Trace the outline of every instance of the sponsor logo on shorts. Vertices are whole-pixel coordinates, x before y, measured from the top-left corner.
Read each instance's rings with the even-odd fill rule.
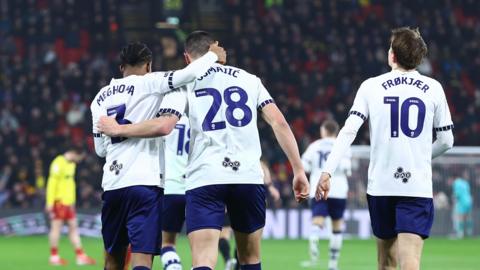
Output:
[[[222,163],[222,164],[225,168],[230,167],[231,167],[233,171],[237,171],[238,170],[240,166],[240,162],[238,161],[232,161],[229,157],[225,157],[223,162]]]
[[[403,184],[404,183],[407,183],[410,177],[411,177],[411,173],[406,171],[401,167],[398,167],[395,173],[394,172],[394,177],[397,179],[402,179]]]
[[[119,174],[121,169],[123,168],[123,164],[117,162],[117,160],[114,160],[110,166],[110,168],[109,168],[111,172],[115,171],[115,175],[118,175]]]

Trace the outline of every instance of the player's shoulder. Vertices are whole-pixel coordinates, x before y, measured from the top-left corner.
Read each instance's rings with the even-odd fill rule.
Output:
[[[257,83],[260,81],[260,78],[257,76],[241,68],[233,66],[223,65],[224,69],[226,69],[226,72],[231,73],[233,77],[237,78],[238,79],[249,79],[249,81]]]
[[[441,93],[444,91],[442,86],[440,82],[433,78],[425,75],[418,72],[418,75],[424,83],[424,84],[429,85],[429,90],[435,94]]]
[[[62,166],[66,161],[65,157],[61,154],[57,156],[56,156],[53,160],[51,164],[57,166]]]

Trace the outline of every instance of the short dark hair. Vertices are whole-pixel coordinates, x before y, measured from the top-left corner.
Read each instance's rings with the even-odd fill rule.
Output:
[[[139,42],[130,43],[121,50],[120,57],[121,65],[123,66],[127,65],[134,66],[138,66],[152,61],[152,53],[146,44]]]
[[[215,41],[214,39],[208,32],[204,31],[194,31],[187,36],[185,43],[185,51],[189,54],[194,57],[198,57],[203,55],[208,52],[210,45],[214,43]]]
[[[326,120],[323,122],[321,127],[323,127],[328,133],[328,135],[337,135],[338,131],[339,131],[339,127],[338,123],[334,120],[328,119],[330,120]]]
[[[396,60],[401,67],[408,70],[416,68],[421,63],[423,59],[426,55],[428,50],[426,44],[421,36],[418,28],[413,29],[408,27],[400,27],[392,30],[391,39],[391,47],[396,59]]]

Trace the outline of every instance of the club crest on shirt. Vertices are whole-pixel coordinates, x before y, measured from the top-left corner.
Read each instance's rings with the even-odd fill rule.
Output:
[[[411,177],[411,173],[409,172],[403,171],[405,170],[401,167],[398,167],[395,173],[394,172],[394,177],[397,179],[402,179],[403,184],[404,183],[407,183],[410,177]]]
[[[109,168],[111,172],[115,171],[115,175],[118,175],[119,174],[121,169],[123,168],[123,164],[117,162],[117,160],[114,160],[110,166]]]
[[[230,167],[231,167],[233,171],[237,171],[238,170],[240,166],[240,162],[238,161],[232,161],[230,158],[226,157],[225,157],[223,162],[222,163],[222,164],[225,168]]]

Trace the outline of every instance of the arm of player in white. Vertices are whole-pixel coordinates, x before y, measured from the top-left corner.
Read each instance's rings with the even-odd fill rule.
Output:
[[[160,117],[133,124],[119,125],[113,118],[107,117],[101,117],[99,122],[97,124],[97,128],[106,135],[114,137],[143,138],[149,138],[167,135],[172,131],[183,113],[186,105],[186,89],[181,90],[177,90],[167,94],[162,101],[158,115]]]
[[[437,131],[436,134],[436,139],[433,144],[432,147],[432,159],[433,159],[441,155],[453,147],[454,139],[452,130],[447,130],[449,131]]]
[[[92,128],[94,140],[94,146],[96,154],[100,157],[105,157],[107,153],[107,150],[105,144],[105,139],[104,137],[97,128],[96,125],[97,122],[100,117],[100,115],[98,111],[98,107],[96,107],[96,105],[92,103],[91,107],[92,117]]]
[[[343,127],[340,131],[336,139],[326,163],[323,171],[332,176],[341,160],[343,159],[346,153],[356,137],[358,131],[364,122],[363,119],[355,115],[350,115],[345,123]]]
[[[296,140],[292,132],[288,123],[278,108],[274,103],[271,103],[262,108],[262,115],[265,120],[272,128],[275,136],[291,164],[294,172],[303,172],[304,170]]]
[[[432,159],[433,159],[441,155],[453,147],[453,143],[454,141],[452,129],[453,128],[453,124],[448,104],[443,88],[439,84],[440,92],[439,92],[437,104],[436,103],[434,114],[434,128],[436,132],[436,137],[437,137],[432,146]]]
[[[145,75],[146,80],[147,78],[151,89],[154,89],[155,92],[163,93],[167,93],[192,82],[197,78],[206,73],[211,66],[218,60],[218,56],[214,52],[210,51],[204,55],[191,63],[184,68],[179,70],[167,72],[168,73],[160,72],[155,72]]]

